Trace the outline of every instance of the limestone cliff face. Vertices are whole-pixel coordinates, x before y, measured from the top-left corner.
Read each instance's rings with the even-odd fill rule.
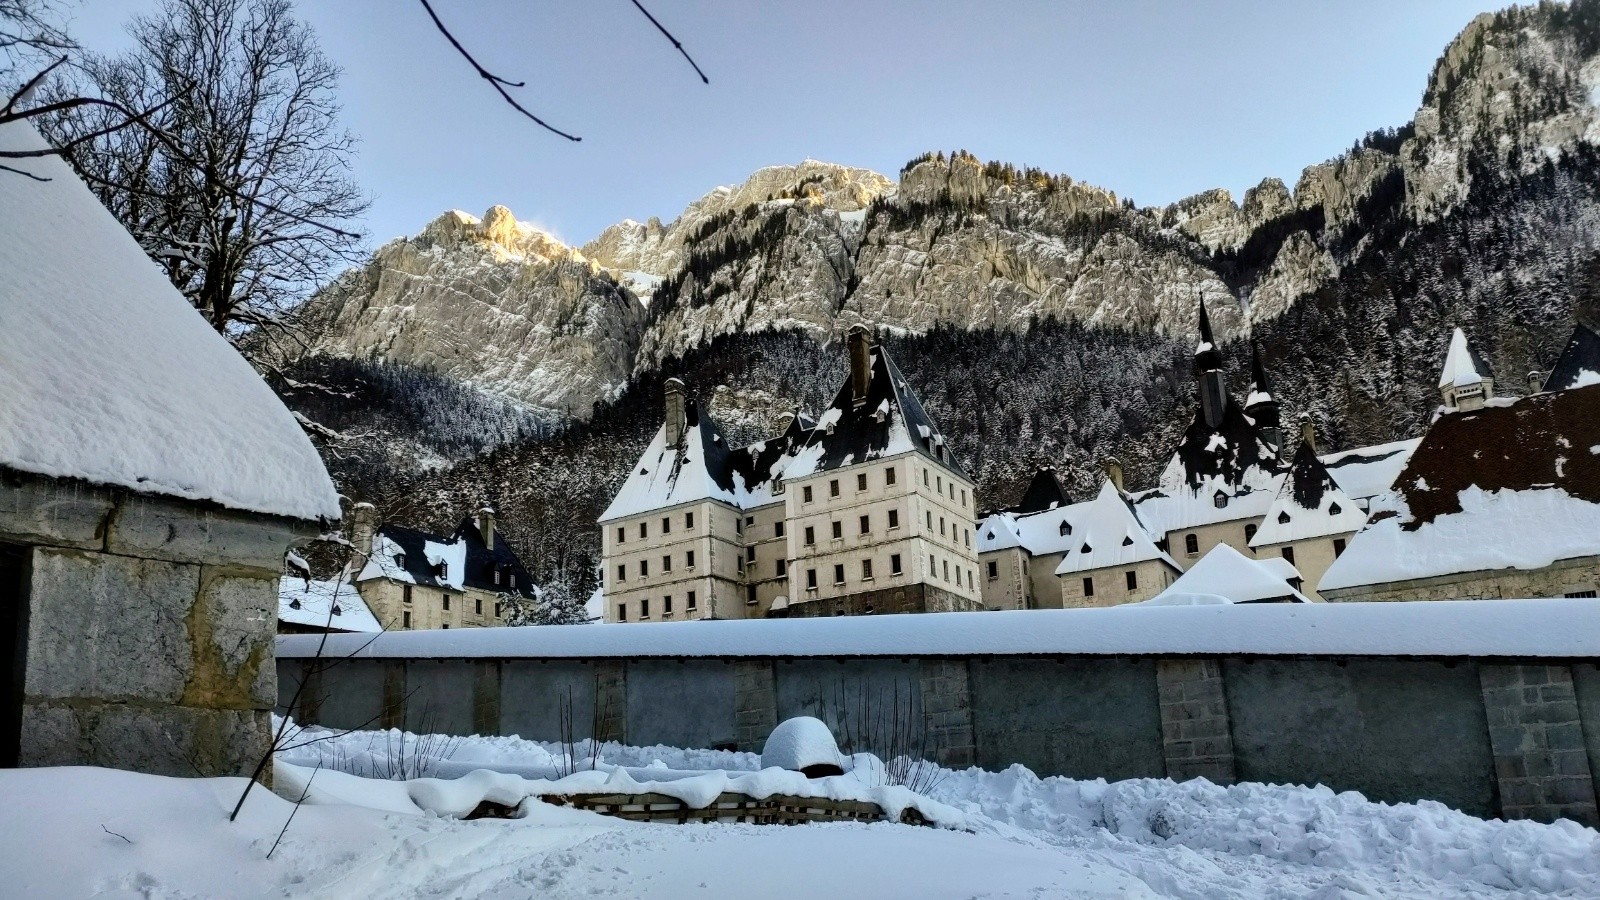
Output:
[[[585,416],[594,402],[618,392],[627,379],[643,328],[645,313],[637,299],[608,271],[539,230],[518,222],[507,208],[496,205],[480,220],[459,210],[443,214],[414,237],[395,240],[381,247],[364,267],[350,272],[313,300],[308,314],[319,321],[312,350],[338,356],[387,359],[420,366],[497,391],[534,408],[564,415]]]

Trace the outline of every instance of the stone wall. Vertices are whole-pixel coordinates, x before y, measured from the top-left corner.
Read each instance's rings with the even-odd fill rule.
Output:
[[[944,590],[927,583],[912,583],[899,586],[859,592],[840,597],[791,603],[788,616],[798,618],[813,617],[902,613],[925,613],[985,610],[982,601]]]
[[[321,673],[320,700],[299,715],[301,719],[350,728],[386,715],[414,721],[410,706],[455,698],[463,710],[435,717],[469,733],[514,733],[537,741],[558,739],[558,706],[569,702],[583,738],[594,720],[602,737],[638,745],[719,746],[759,752],[770,730],[781,720],[805,714],[824,719],[846,750],[915,753],[950,766],[977,765],[996,772],[1018,762],[1042,776],[1118,779],[1150,777],[1322,785],[1390,803],[1432,799],[1475,815],[1598,822],[1593,772],[1600,757],[1600,670],[1594,661],[1343,657],[1078,656],[671,658],[568,660],[350,660]],[[312,660],[281,660],[285,694]],[[498,708],[498,728],[483,717]]]
[[[60,481],[9,474],[0,487],[0,541],[22,548],[27,561],[24,590],[26,623],[18,763],[25,765],[101,765],[169,775],[230,775],[249,772],[270,742],[270,713],[279,692],[273,659],[278,585],[284,554],[294,542],[311,537],[306,524]]]
[[[1331,601],[1399,601],[1467,599],[1520,599],[1532,597],[1560,597],[1587,591],[1600,591],[1600,556],[1559,561],[1545,568],[1530,571],[1509,569],[1471,573],[1331,590],[1324,593],[1324,599]]]

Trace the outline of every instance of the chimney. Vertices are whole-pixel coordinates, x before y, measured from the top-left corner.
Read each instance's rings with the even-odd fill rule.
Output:
[[[351,512],[352,543],[359,558],[362,565],[371,554],[377,519],[376,510],[372,503],[362,502],[353,505]]]
[[[869,334],[865,326],[858,324],[851,327],[848,337],[852,400],[858,407],[865,402],[867,391],[871,378],[870,354],[871,342]]]
[[[495,510],[486,504],[477,511],[477,527],[486,546],[492,551],[494,547],[496,521]]]
[[[678,444],[683,436],[685,425],[685,392],[683,380],[676,378],[669,378],[665,384],[665,435],[666,445],[670,447]]]
[[[797,416],[793,411],[784,411],[778,415],[774,425],[776,434],[781,436],[787,432]]]
[[[1545,379],[1545,375],[1537,370],[1528,371],[1527,378],[1527,390],[1530,395],[1540,393],[1542,390]]]
[[[1299,416],[1299,420],[1301,439],[1302,443],[1307,445],[1311,448],[1313,452],[1317,452],[1317,440],[1316,433],[1313,421],[1309,414],[1303,413]]]
[[[1107,477],[1119,492],[1125,492],[1125,477],[1122,465],[1116,457],[1107,456],[1102,463]]]

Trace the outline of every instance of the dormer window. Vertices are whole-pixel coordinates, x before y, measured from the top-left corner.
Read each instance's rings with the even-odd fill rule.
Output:
[[[1223,491],[1218,491],[1214,494],[1213,501],[1215,508],[1225,508],[1228,503],[1228,497]]]
[[[443,561],[442,561],[437,565],[436,570],[438,577],[445,579],[449,577],[448,563]]]
[[[1060,536],[1068,536],[1072,534],[1072,527],[1068,521],[1061,521],[1058,531]]]
[[[496,569],[493,574],[493,580],[495,585],[500,585],[502,580],[502,574],[500,570]]]
[[[1281,511],[1277,518],[1278,524],[1288,524],[1291,519],[1290,515],[1285,511]]]
[[[290,607],[297,610],[302,608],[302,604],[299,599],[295,599],[290,602]]]
[[[1342,509],[1338,503],[1331,503],[1329,509],[1329,514],[1336,516],[1342,513]]]
[[[1080,548],[1080,552],[1085,553],[1090,553],[1093,549],[1091,545],[1086,543]]]
[[[1131,536],[1125,536],[1121,546],[1131,546],[1134,542]]]
[[[342,614],[342,608],[337,605],[332,606],[332,615],[338,616]]]
[[[396,553],[393,557],[395,565],[403,569],[406,565],[406,557],[404,553]]]

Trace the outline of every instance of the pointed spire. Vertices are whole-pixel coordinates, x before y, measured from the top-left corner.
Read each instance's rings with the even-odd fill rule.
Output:
[[[1251,382],[1245,405],[1246,414],[1252,419],[1260,430],[1263,438],[1272,449],[1273,453],[1281,459],[1282,450],[1281,409],[1272,392],[1272,387],[1263,364],[1259,345],[1252,341]]]
[[[1199,372],[1222,368],[1223,361],[1215,340],[1204,300],[1200,299],[1198,316],[1199,341],[1195,351],[1195,370]]]
[[[1194,355],[1194,369],[1197,379],[1202,417],[1209,428],[1215,429],[1221,427],[1228,401],[1223,370],[1224,361],[1215,341],[1203,298],[1199,305],[1199,324],[1200,339]]]
[[[1438,386],[1445,406],[1452,409],[1470,410],[1482,407],[1487,399],[1493,396],[1493,379],[1486,363],[1476,350],[1468,341],[1463,331],[1458,327],[1453,330],[1449,347],[1441,373]]]
[[[1264,368],[1259,343],[1252,342],[1252,379],[1250,390],[1252,396],[1259,395],[1271,400],[1272,390],[1270,380]]]

